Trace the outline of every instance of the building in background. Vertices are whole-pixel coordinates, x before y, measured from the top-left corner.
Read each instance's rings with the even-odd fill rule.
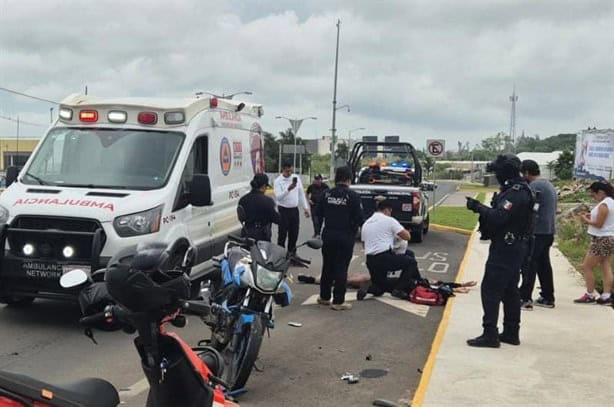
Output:
[[[304,144],[306,148],[307,153],[311,154],[320,155],[330,154],[331,136],[324,136],[317,139],[303,139]]]
[[[562,151],[554,151],[552,152],[524,152],[516,154],[521,161],[528,159],[533,160],[539,165],[540,171],[541,176],[549,180],[555,177],[554,164],[558,159]]]
[[[0,138],[0,171],[5,172],[7,167],[14,166],[22,167],[26,162],[32,152],[36,147],[41,139],[37,138],[21,138],[18,140],[15,138]]]

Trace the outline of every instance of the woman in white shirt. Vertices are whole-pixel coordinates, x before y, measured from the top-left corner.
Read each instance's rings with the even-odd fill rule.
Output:
[[[583,267],[587,292],[573,302],[578,303],[596,303],[606,305],[612,304],[611,292],[613,280],[613,275],[611,267],[611,257],[614,253],[614,188],[607,182],[593,182],[588,189],[591,195],[598,203],[590,212],[582,215],[582,222],[588,225],[588,233],[592,238],[590,246],[584,260]],[[603,292],[600,296],[595,289],[595,276],[593,270],[599,264],[603,277]]]

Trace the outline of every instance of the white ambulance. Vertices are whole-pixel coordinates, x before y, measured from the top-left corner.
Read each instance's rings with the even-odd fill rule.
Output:
[[[105,266],[110,258],[120,250],[143,241],[159,241],[176,245],[176,262],[181,262],[187,247],[195,247],[195,271],[214,255],[221,252],[228,235],[239,231],[236,209],[239,198],[249,190],[249,182],[255,173],[264,172],[264,152],[260,118],[264,113],[261,105],[221,98],[169,99],[124,98],[111,99],[72,94],[61,103],[58,120],[47,132],[14,182],[0,197],[0,239],[5,248],[0,254],[0,304],[30,304],[35,298],[74,299],[77,293],[60,287],[59,279],[66,271],[76,268],[95,270]]]

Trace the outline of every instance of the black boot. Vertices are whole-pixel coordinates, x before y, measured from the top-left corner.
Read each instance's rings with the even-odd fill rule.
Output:
[[[408,294],[404,291],[403,290],[394,289],[391,293],[392,296],[401,299],[408,300],[409,298]]]
[[[467,339],[467,345],[474,347],[481,347],[500,348],[500,343],[498,336],[487,336],[483,333],[482,335],[472,339]]]
[[[499,336],[500,343],[502,342],[513,345],[520,345],[519,334],[519,324],[505,324],[504,322],[504,327],[503,331]]]
[[[503,331],[499,336],[499,341],[502,342],[513,345],[520,345],[520,342],[518,333],[514,334]]]
[[[371,285],[368,281],[367,283],[362,283],[358,291],[357,292],[357,300],[360,301],[364,300],[364,299],[369,291],[369,289]]]

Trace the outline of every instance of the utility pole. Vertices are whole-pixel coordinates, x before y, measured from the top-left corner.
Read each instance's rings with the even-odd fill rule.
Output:
[[[337,86],[338,64],[339,45],[340,25],[341,23],[339,18],[336,25],[337,26],[336,49],[335,57],[334,80],[333,106],[332,115],[332,130],[331,145],[330,174],[330,180],[334,180],[334,171],[336,135],[335,136],[336,128],[336,106]]]
[[[17,116],[17,120],[16,139],[16,156],[14,160],[13,161],[13,165],[18,165],[14,162],[19,160],[19,139],[20,125],[20,121],[19,116]]]
[[[518,101],[518,97],[515,93],[515,85],[514,85],[512,97],[510,95],[509,99],[512,104],[511,108],[510,123],[510,130],[509,134],[511,143],[510,150],[512,152],[514,151],[515,139],[516,117],[516,102]]]

